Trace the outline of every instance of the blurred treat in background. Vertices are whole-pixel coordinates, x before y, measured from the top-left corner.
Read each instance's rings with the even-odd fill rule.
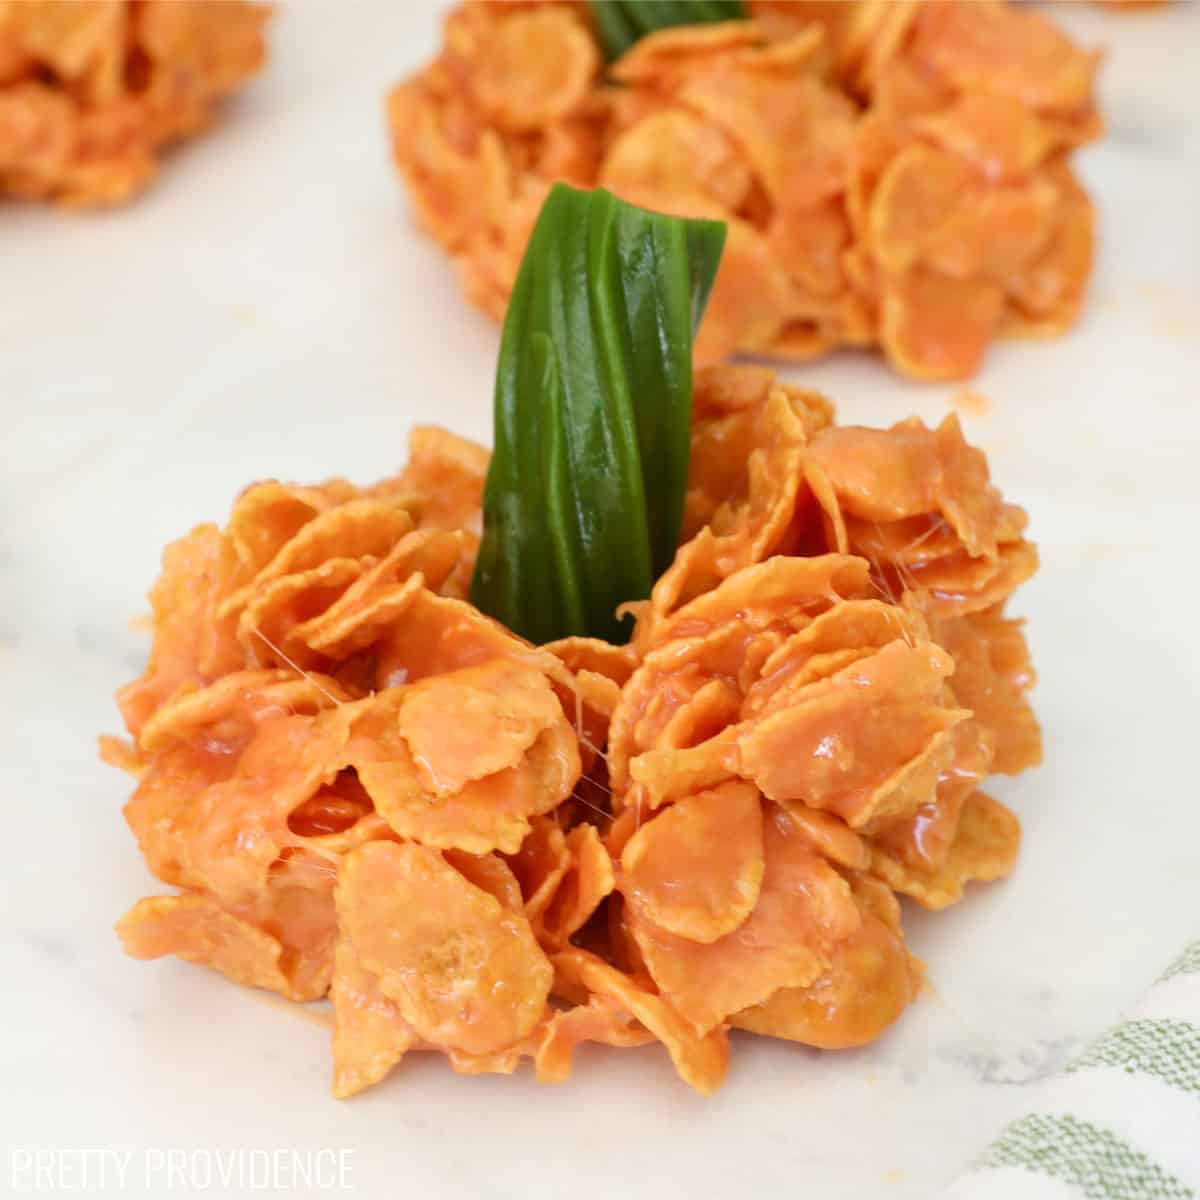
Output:
[[[448,13],[440,55],[392,91],[387,104],[394,155],[421,225],[455,258],[468,298],[497,319],[503,314],[527,237],[551,181],[606,187],[634,203],[681,215],[720,218],[730,225],[725,257],[696,350],[701,361],[715,361],[735,351],[790,360],[814,358],[843,346],[877,346],[899,372],[928,381],[970,377],[995,337],[1061,334],[1079,315],[1092,263],[1093,206],[1068,165],[1072,152],[1103,129],[1092,95],[1099,54],[1080,49],[1042,12],[1007,3],[750,0],[746,20],[664,29],[644,37],[615,62],[606,63],[588,5],[565,0],[466,3]]]
[[[0,196],[51,200],[76,207],[125,202],[153,178],[159,151],[170,143],[204,130],[213,120],[216,102],[259,70],[265,58],[263,31],[269,7],[237,0],[0,0]]]

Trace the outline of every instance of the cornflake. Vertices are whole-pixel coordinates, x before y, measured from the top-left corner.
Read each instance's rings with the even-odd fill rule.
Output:
[[[266,5],[237,0],[217,4],[201,0],[0,0],[0,196],[52,200],[71,207],[123,203],[148,184],[157,170],[157,154],[172,143],[204,131],[213,121],[216,104],[258,71],[266,58],[263,28],[270,10]]]
[[[945,0],[887,4],[864,0],[828,4],[749,0],[747,21],[663,29],[642,39],[606,72],[585,4],[571,0],[519,3],[467,0],[447,16],[442,51],[427,67],[393,89],[387,104],[394,156],[420,223],[455,259],[469,300],[500,318],[537,212],[552,181],[609,189],[633,204],[678,215],[726,222],[726,249],[695,350],[700,361],[718,361],[735,351],[795,360],[813,358],[843,346],[878,346],[898,371],[922,380],[972,376],[996,337],[1062,333],[1078,317],[1091,268],[1094,210],[1067,163],[1072,152],[1102,131],[1092,95],[1099,56],[1079,49],[1045,16],[1016,3]]]
[[[379,1082],[414,1052],[439,1052],[457,1074],[512,1073],[528,1060],[539,1081],[565,1080],[578,1045],[662,1046],[684,1081],[707,1095],[728,1071],[731,1027],[832,1050],[876,1039],[919,994],[924,971],[903,940],[898,894],[934,910],[958,901],[967,885],[1011,871],[1021,839],[1017,817],[983,790],[992,771],[1015,773],[1040,761],[1040,729],[1026,697],[1034,677],[1021,623],[1004,612],[1009,595],[1037,566],[1024,511],[1005,501],[953,417],[934,430],[912,420],[881,430],[839,426],[825,398],[784,385],[761,366],[698,371],[683,542],[649,598],[631,605],[636,625],[626,646],[575,636],[536,648],[464,600],[476,555],[487,451],[436,429],[416,430],[407,467],[377,485],[255,483],[237,498],[225,528],[205,524],[167,548],[152,596],[155,636],[145,673],[118,696],[130,740],[103,739],[102,755],[136,779],[124,814],[152,871],[179,894],[143,898],[117,925],[127,952],[140,959],[173,955],[299,1002],[332,1001],[334,1094],[345,1098]],[[554,9],[537,36],[574,38],[578,14]],[[685,66],[714,53],[718,34],[689,32]],[[797,42],[770,69],[790,69]],[[651,62],[652,39],[629,62]]]

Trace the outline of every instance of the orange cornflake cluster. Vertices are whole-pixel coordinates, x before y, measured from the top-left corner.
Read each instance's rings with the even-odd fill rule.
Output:
[[[146,185],[156,170],[156,152],[166,144],[201,131],[211,122],[214,102],[259,70],[265,55],[262,33],[267,7],[237,0],[0,0],[0,196],[53,200],[71,205],[120,203]]]
[[[838,3],[750,0],[751,21],[668,29],[647,37],[607,71],[581,3],[464,3],[447,17],[443,50],[430,65],[392,91],[388,106],[396,163],[407,182],[419,222],[456,258],[469,299],[498,319],[503,315],[527,238],[552,180],[607,188],[633,203],[679,215],[722,219],[729,226],[726,250],[696,351],[702,361],[716,361],[735,351],[803,360],[842,346],[879,345],[897,370],[920,379],[951,379],[972,375],[995,336],[1063,332],[1078,315],[1092,261],[1093,207],[1066,164],[1070,151],[1100,131],[1091,93],[1098,57],[1077,49],[1045,16],[1021,6],[972,0],[892,3],[858,0]]]
[[[875,1039],[919,993],[923,970],[903,942],[898,894],[935,909],[959,900],[966,881],[996,879],[1012,868],[1020,841],[1017,818],[978,788],[991,770],[1015,772],[1040,760],[1039,729],[1024,694],[1034,679],[1019,623],[1003,616],[1005,599],[1037,566],[1021,510],[1003,502],[953,416],[933,431],[912,420],[883,431],[837,426],[824,399],[783,385],[767,369],[718,367],[699,373],[684,543],[649,599],[630,606],[636,625],[626,646],[577,637],[535,648],[464,601],[477,544],[487,452],[437,429],[417,430],[406,470],[378,486],[254,484],[238,498],[225,529],[203,525],[169,548],[152,596],[156,633],[148,669],[118,697],[132,740],[106,739],[105,755],[139,779],[125,813],[153,872],[181,893],[142,899],[118,924],[127,951],[141,959],[173,954],[298,1001],[331,998],[336,1095],[348,1096],[381,1080],[411,1049],[440,1049],[458,1073],[510,1072],[529,1057],[541,1081],[564,1080],[579,1042],[629,1047],[661,1041],[685,1082],[708,1094],[726,1075],[730,1027],[832,1049]]]

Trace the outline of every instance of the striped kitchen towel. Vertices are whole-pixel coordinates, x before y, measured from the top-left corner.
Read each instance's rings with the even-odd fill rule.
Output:
[[[1200,941],[1192,942],[1125,1021],[1112,1028],[1057,1075],[1037,1087],[1030,1103],[944,1196],[954,1200],[1200,1200]]]

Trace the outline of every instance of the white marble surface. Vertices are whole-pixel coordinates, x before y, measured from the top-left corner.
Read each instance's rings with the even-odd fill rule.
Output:
[[[706,1102],[675,1083],[662,1053],[583,1053],[569,1086],[539,1090],[528,1077],[461,1080],[430,1058],[350,1105],[330,1100],[325,1030],[188,964],[124,960],[110,926],[131,902],[154,887],[119,816],[128,782],[95,760],[94,735],[119,727],[110,692],[139,669],[146,647],[129,619],[142,611],[161,545],[200,520],[222,517],[236,489],[255,476],[376,478],[401,461],[409,424],[432,419],[481,438],[487,433],[496,330],[462,304],[441,256],[411,230],[388,162],[379,105],[384,87],[433,49],[437,5],[307,1],[282,8],[272,33],[274,62],[216,135],[175,155],[159,187],[132,209],[89,217],[0,209],[0,585],[0,766],[7,851],[0,887],[5,985],[0,992],[0,1135],[7,1148],[117,1148],[135,1153],[126,1193],[168,1194],[140,1173],[147,1153],[166,1148],[348,1148],[355,1195],[695,1198],[795,1193],[835,1200],[925,1197],[953,1175],[1016,1106],[1023,1089],[1114,1016],[1200,924],[1200,823],[1195,766],[1200,669],[1197,628],[1200,425],[1200,88],[1200,6],[1126,16],[1076,6],[1059,14],[1084,40],[1112,45],[1102,87],[1112,133],[1082,159],[1102,215],[1100,255],[1090,308],[1078,331],[1063,341],[1002,346],[976,384],[991,404],[966,422],[1008,494],[1029,508],[1045,567],[1021,595],[1042,680],[1035,699],[1047,733],[1048,765],[998,789],[1024,818],[1027,845],[1015,877],[936,917],[913,913],[908,926],[938,989],[874,1048],[833,1056],[738,1037],[728,1087]],[[904,384],[869,357],[843,357],[804,371],[804,381],[835,396],[844,418],[883,424],[910,412],[940,418],[954,389]]]

